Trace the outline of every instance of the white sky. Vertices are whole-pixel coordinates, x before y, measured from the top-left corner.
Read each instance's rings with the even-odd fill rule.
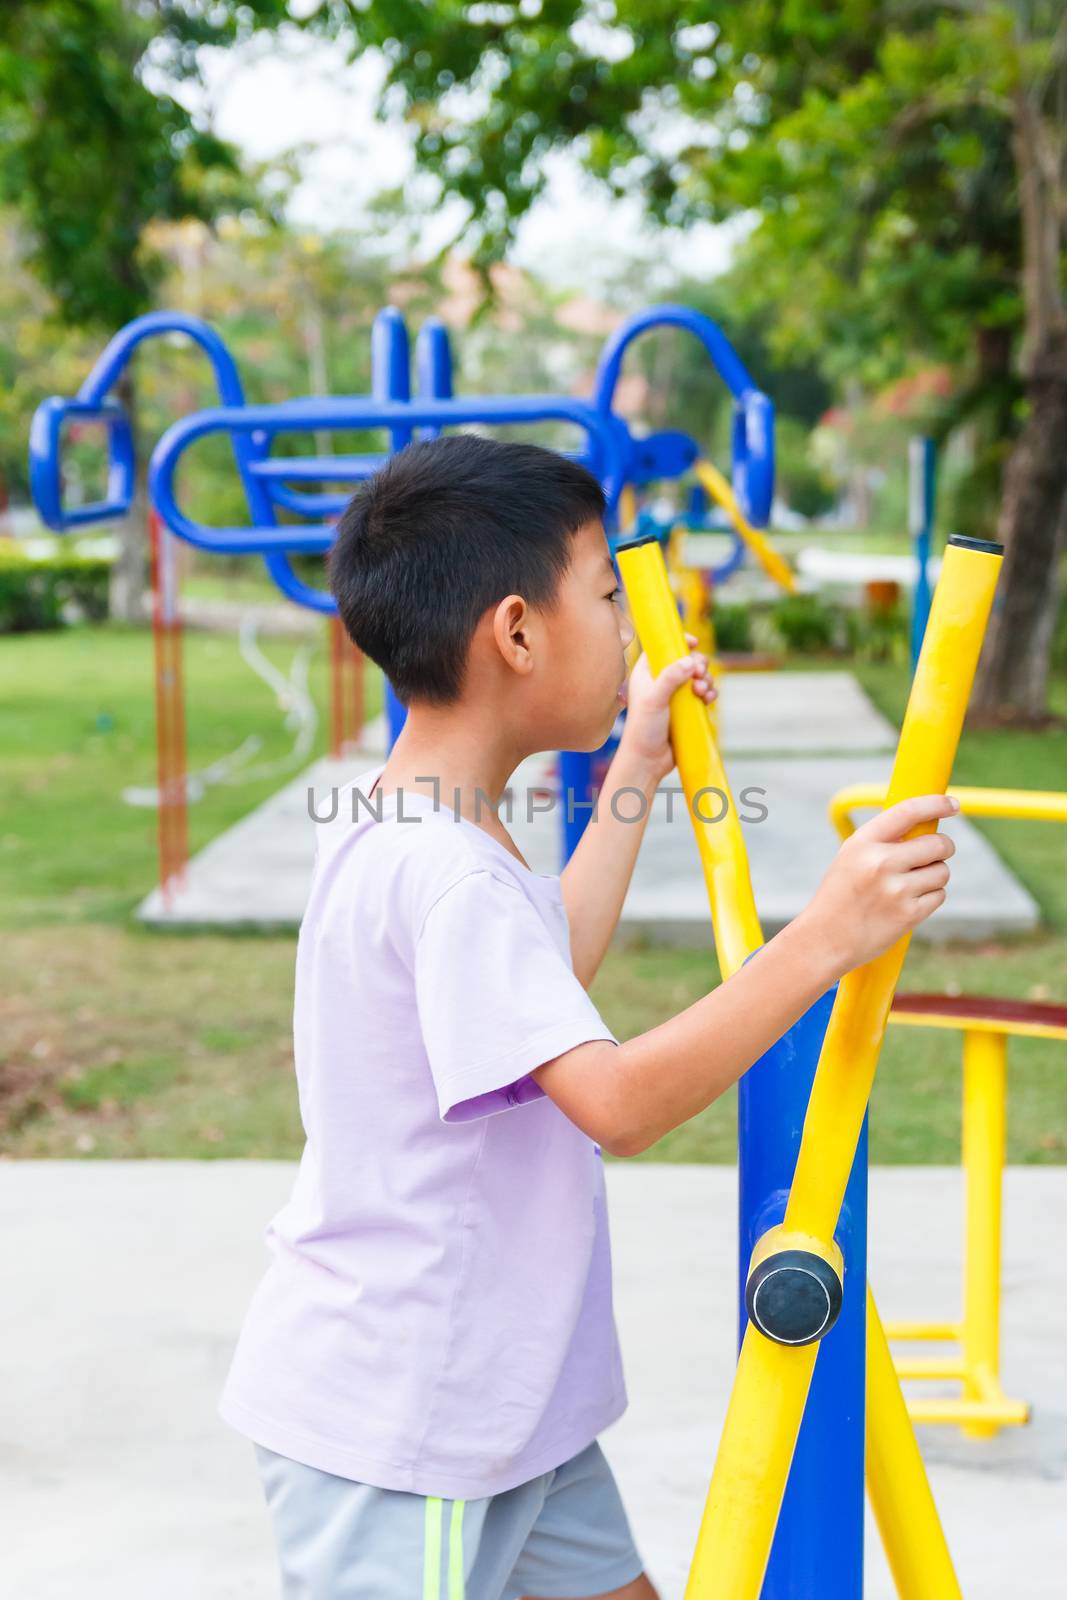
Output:
[[[341,48],[305,39],[285,41],[268,37],[240,49],[204,51],[208,112],[215,130],[257,160],[269,160],[299,148],[302,178],[290,209],[293,222],[313,228],[357,227],[366,221],[366,205],[374,194],[412,180],[411,142],[405,127],[378,123],[372,114],[384,62],[374,53],[347,64]],[[638,203],[613,201],[563,151],[551,159],[549,190],[522,222],[512,261],[558,284],[594,291],[612,278],[627,258],[645,262],[651,289],[661,272],[714,276],[726,267],[737,228],[700,225],[685,231],[645,228]],[[428,258],[446,242],[462,218],[463,208],[452,204],[442,208],[419,229],[416,252]]]

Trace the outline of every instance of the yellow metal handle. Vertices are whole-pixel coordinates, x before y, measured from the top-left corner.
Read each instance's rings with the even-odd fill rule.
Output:
[[[876,1067],[889,1010],[910,939],[907,935],[881,957],[843,978],[826,1036],[804,1126],[804,1132],[785,1220],[787,1226],[829,1238],[836,1226]],[[912,796],[946,791],[960,736],[1001,563],[1000,555],[949,542],[901,731],[896,759],[886,797],[887,807]],[[918,831],[933,831],[933,823]]]
[[[705,460],[694,462],[693,471],[703,488],[726,513],[738,535],[750,550],[767,575],[788,593],[796,593],[797,585],[795,575],[785,560],[774,548],[766,537],[752,526],[741,510],[731,485],[713,464]]]
[[[672,697],[670,708],[670,737],[705,877],[720,969],[724,978],[736,971],[750,953],[763,943],[739,819],[705,706],[686,682]],[[662,550],[654,536],[617,547],[617,560],[637,633],[653,676],[689,651],[671,588]],[[721,821],[704,820],[725,808]]]
[[[1067,792],[953,786],[947,792],[959,801],[961,812],[966,815],[990,818],[1003,818],[1067,822]],[[856,829],[851,814],[860,808],[881,808],[886,802],[887,785],[875,783],[862,783],[848,786],[834,794],[829,805],[830,819],[841,838],[848,838]]]

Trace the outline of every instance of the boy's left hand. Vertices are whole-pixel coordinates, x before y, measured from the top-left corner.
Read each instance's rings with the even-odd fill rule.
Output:
[[[620,747],[646,766],[657,783],[670,772],[675,764],[669,738],[669,703],[674,693],[688,681],[700,699],[709,705],[719,694],[710,677],[707,656],[692,648],[690,654],[672,663],[654,678],[651,673],[645,654],[641,654],[630,674],[625,691],[626,717]],[[685,637],[691,648],[697,644],[696,636],[686,633]]]

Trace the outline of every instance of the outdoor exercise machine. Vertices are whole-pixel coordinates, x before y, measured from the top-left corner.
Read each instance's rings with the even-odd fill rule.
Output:
[[[575,456],[597,476],[606,494],[610,532],[617,533],[617,504],[624,489],[678,481],[700,464],[697,441],[675,429],[638,437],[612,407],[625,352],[638,336],[663,325],[682,328],[700,341],[733,397],[732,488],[725,486],[754,536],[770,515],[774,475],[774,407],[755,385],[720,329],[689,307],[668,305],[651,308],[624,322],[604,347],[591,400],[549,395],[455,397],[448,330],[435,318],[422,325],[415,347],[416,393],[411,395],[411,350],[403,317],[394,307],[380,312],[371,330],[371,395],[302,398],[266,405],[248,404],[236,364],[219,333],[201,320],[181,313],[154,312],[136,319],[112,338],[73,400],[53,397],[39,406],[30,431],[30,473],[33,498],[46,525],[60,532],[128,515],[137,489],[132,425],[112,392],[136,349],[149,339],[184,336],[205,352],[220,402],[171,424],[152,450],[148,478],[155,586],[161,881],[166,896],[179,881],[185,864],[185,763],[180,661],[181,635],[171,537],[210,553],[260,556],[279,590],[295,603],[330,617],[337,613],[330,593],[307,582],[293,567],[294,554],[325,554],[334,539],[334,523],[353,491],[393,453],[418,437],[432,437],[449,428],[479,426],[511,429],[553,423],[577,429],[583,441]],[[249,512],[248,526],[222,527],[196,522],[182,507],[177,478],[189,450],[201,440],[221,435],[229,441]],[[108,451],[108,483],[103,500],[76,507],[65,504],[62,466],[64,431],[72,422],[102,427]],[[575,848],[592,810],[594,756],[563,752],[560,762],[564,861]],[[389,445],[383,452],[316,455],[280,451],[280,439],[350,430],[385,431]],[[335,630],[331,655],[336,739],[353,723],[343,700],[345,674],[356,671]],[[405,712],[387,684],[386,709],[390,747]]]
[[[907,1401],[913,1422],[957,1425],[972,1438],[994,1437],[1002,1427],[1027,1423],[1029,1405],[1005,1394],[1000,1375],[1001,1240],[1007,1105],[1007,1046],[1011,1036],[1067,1041],[1067,1005],[976,996],[897,994],[888,1021],[894,1025],[959,1030],[962,1034],[962,1158],[964,1178],[964,1229],[961,1320],[953,1322],[891,1322],[884,1331],[891,1342],[956,1344],[958,1353],[896,1358],[898,1377],[918,1381],[958,1380],[962,1386],[959,1395]],[[952,786],[948,792],[959,800],[962,815],[1067,822],[1067,793],[1002,790]],[[852,811],[884,804],[885,785],[859,784],[842,790],[831,799],[829,816],[843,839],[853,831]]]
[[[739,1087],[741,1351],[687,1589],[687,1600],[858,1600],[863,1588],[863,1483],[865,1454],[870,1497],[898,1590],[907,1600],[950,1600],[960,1592],[874,1299],[866,1288],[866,1111],[888,1013],[909,941],[906,937],[877,960],[850,974],[742,1077]],[[903,725],[886,804],[947,787],[1000,566],[999,546],[956,538],[949,543]],[[678,692],[671,703],[671,735],[707,887],[720,970],[726,978],[763,943],[740,825],[731,799],[722,819],[709,826],[700,802],[707,790],[731,794],[705,708],[690,693]],[[639,636],[655,674],[687,649],[658,541],[648,538],[619,546],[617,557]]]

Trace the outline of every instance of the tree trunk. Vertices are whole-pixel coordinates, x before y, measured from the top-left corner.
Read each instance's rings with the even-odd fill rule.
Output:
[[[977,680],[973,711],[979,720],[1038,724],[1047,716],[1047,684],[1053,634],[1061,596],[1060,569],[1067,540],[1067,327],[1062,322],[1049,332],[1042,349],[1032,352],[1025,390],[1030,409],[1006,466],[997,538],[1005,545],[1004,569]]]
[[[128,365],[116,383],[116,397],[125,410],[133,430],[137,460],[134,499],[128,515],[115,526],[119,549],[109,579],[109,615],[112,620],[140,625],[148,619],[145,597],[149,582],[147,462],[143,458],[137,435],[136,390],[131,369]]]

